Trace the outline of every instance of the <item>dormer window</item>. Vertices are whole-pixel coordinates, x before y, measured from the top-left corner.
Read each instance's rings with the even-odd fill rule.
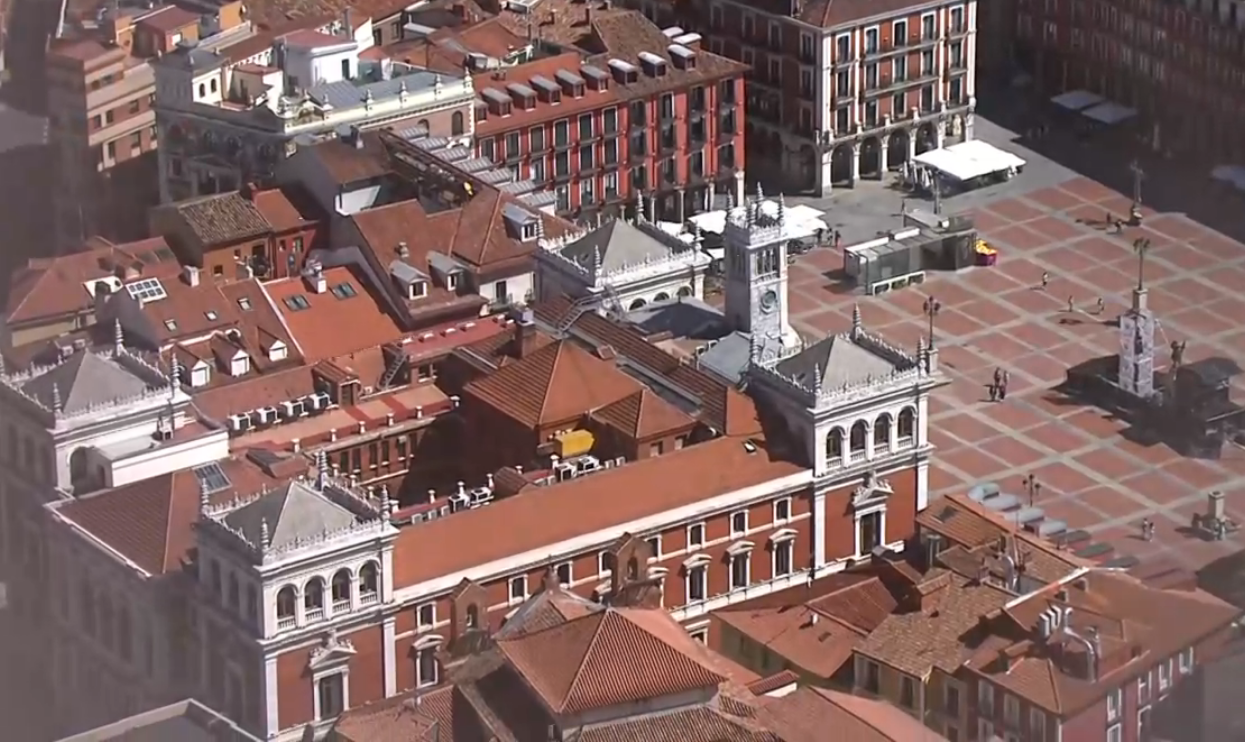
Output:
[[[427,282],[420,280],[422,281],[416,281],[408,285],[408,299],[413,300],[425,297],[427,294]]]
[[[522,241],[526,242],[537,239],[539,235],[539,225],[535,222],[522,225]]]
[[[211,373],[210,368],[207,364],[201,362],[193,368],[190,373],[190,385],[195,388],[204,387],[210,382]]]
[[[288,355],[288,348],[284,343],[278,340],[269,347],[267,355],[270,361],[278,361],[285,360]]]
[[[518,83],[510,83],[506,88],[514,102],[521,110],[528,110],[534,107],[537,96],[536,91],[525,85]]]
[[[615,80],[623,84],[638,82],[638,68],[634,65],[626,61],[618,59],[610,59],[608,64]]]
[[[646,75],[653,77],[661,77],[665,75],[667,71],[667,63],[663,58],[650,52],[640,52],[639,57],[640,61]]]
[[[609,73],[597,67],[589,65],[583,65],[580,70],[587,85],[587,87],[595,91],[603,91],[608,89],[610,76]]]
[[[451,273],[445,276],[446,288],[451,291],[456,290],[458,285],[458,275]]]
[[[481,93],[489,113],[500,116],[507,116],[511,114],[511,100],[510,96],[499,90],[492,88],[487,88]]]
[[[541,75],[537,75],[531,79],[532,86],[536,89],[541,100],[551,104],[556,104],[560,102],[562,91],[561,85]]]
[[[250,370],[250,361],[249,357],[243,353],[240,353],[231,360],[230,367],[230,373],[234,376],[241,376],[247,374]]]

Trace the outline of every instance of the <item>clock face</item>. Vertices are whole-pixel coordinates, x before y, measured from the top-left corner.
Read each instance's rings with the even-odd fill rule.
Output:
[[[778,304],[778,297],[776,291],[772,289],[765,292],[761,297],[760,302],[761,309],[766,312],[770,312],[777,308]]]

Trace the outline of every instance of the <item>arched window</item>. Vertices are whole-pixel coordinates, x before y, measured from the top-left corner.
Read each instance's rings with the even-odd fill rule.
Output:
[[[306,585],[304,589],[304,610],[307,620],[318,619],[323,616],[324,600],[324,583],[322,579],[318,578],[312,578]]]
[[[343,569],[334,574],[331,584],[331,594],[333,605],[335,610],[348,607],[351,596],[352,575],[349,570]]]
[[[897,432],[900,440],[909,439],[913,438],[915,434],[916,421],[916,417],[914,409],[910,407],[904,409],[900,414],[898,418],[898,427]]]
[[[206,97],[206,87],[204,83],[200,83],[198,87],[198,91],[199,97]]]
[[[454,136],[462,135],[464,132],[464,118],[462,113],[455,111],[451,118],[451,134]]]
[[[843,451],[843,431],[838,428],[833,428],[826,437],[826,450],[827,462],[829,466],[838,466],[841,462]]]
[[[85,448],[79,448],[74,450],[70,456],[69,461],[71,484],[75,489],[87,486],[89,482],[89,477],[88,454]],[[9,440],[16,448],[16,436]],[[17,456],[12,456],[16,460]]]
[[[212,93],[216,93],[218,90],[218,83],[216,79],[212,79],[210,82],[210,89]]]
[[[375,599],[378,593],[379,585],[379,570],[375,563],[370,562],[363,565],[359,574],[359,590],[361,598],[365,601]]]
[[[873,438],[875,447],[881,447],[885,448],[889,446],[891,427],[891,418],[889,414],[883,413],[875,420],[874,427]]]
[[[633,580],[638,579],[638,561],[635,557],[631,557],[628,561],[627,566],[627,576],[629,580]]]
[[[851,427],[850,440],[850,451],[854,454],[863,452],[866,446],[867,430],[866,424],[862,421],[858,421]]]
[[[677,295],[680,297],[691,297],[693,294],[693,288],[686,286],[679,288]]]
[[[663,301],[667,301],[671,298],[669,294],[664,292],[660,292],[654,297],[654,301],[660,302]]]
[[[477,629],[479,626],[479,612],[478,608],[475,604],[467,605],[466,614],[466,629]]]
[[[285,586],[278,592],[276,604],[277,610],[277,616],[279,625],[292,625],[296,617],[296,593],[294,587],[290,586]]]
[[[642,308],[646,305],[646,301],[643,299],[637,299],[630,304],[629,310],[634,311]]]
[[[427,119],[420,119],[417,123],[417,127],[423,130],[424,133],[429,133],[431,128]]]

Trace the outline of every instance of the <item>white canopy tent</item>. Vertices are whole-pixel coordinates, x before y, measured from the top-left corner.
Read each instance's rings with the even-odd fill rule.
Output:
[[[916,156],[914,161],[919,165],[936,170],[948,177],[962,182],[966,182],[992,174],[1021,168],[1026,164],[1023,159],[980,140],[971,140],[946,148],[931,150]]]
[[[784,215],[785,221],[784,238],[788,240],[806,239],[815,235],[820,231],[828,231],[829,227],[823,219],[824,212],[807,205],[786,205]],[[724,232],[727,216],[727,210],[715,210],[694,215],[688,220],[705,233],[720,235]],[[766,200],[761,203],[761,209],[764,214],[774,217],[777,213],[778,205],[775,201]],[[706,248],[706,252],[715,259],[721,259],[724,254],[724,248]]]
[[[1060,107],[1075,112],[1079,112],[1107,101],[1104,97],[1095,93],[1082,89],[1063,92],[1052,97],[1051,101]]]
[[[1112,101],[1107,100],[1081,111],[1082,115],[1095,121],[1108,125],[1114,125],[1135,117],[1138,113],[1137,110]]]

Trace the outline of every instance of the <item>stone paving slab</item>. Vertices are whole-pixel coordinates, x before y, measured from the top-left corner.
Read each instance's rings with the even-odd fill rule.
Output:
[[[1245,313],[1245,246],[1175,213],[1149,214],[1141,228],[1108,229],[1101,224],[1107,212],[1127,214],[1128,198],[1086,178],[1069,175],[1060,180],[1048,175],[1043,186],[993,200],[984,195],[971,208],[983,237],[1001,252],[998,266],[929,276],[923,285],[869,298],[844,289],[837,275],[843,256],[827,248],[800,257],[793,273],[793,324],[812,337],[848,329],[852,304],[859,303],[866,327],[910,349],[928,330],[921,308],[931,295],[943,304],[934,328],[942,366],[952,382],[931,403],[931,430],[938,449],[929,479],[934,496],[963,491],[977,482],[994,481],[1013,494],[1024,494],[1023,478],[1033,473],[1043,485],[1035,505],[1116,548],[1107,558],[1130,555],[1197,568],[1242,547],[1244,532],[1223,543],[1206,541],[1188,530],[1192,513],[1204,510],[1207,491],[1218,488],[1228,493],[1228,511],[1245,521],[1245,451],[1229,446],[1220,461],[1192,461],[1161,445],[1147,445],[1131,438],[1126,424],[1097,409],[1086,408],[1055,391],[1069,365],[1112,352],[1119,345],[1113,320],[1126,308],[1138,275],[1133,240],[1151,240],[1144,276],[1161,327],[1155,344],[1161,349],[1174,340],[1189,340],[1188,360],[1219,354],[1245,361],[1245,332],[1237,328]],[[1013,381],[1007,401],[991,403],[985,389],[996,366],[1009,370]],[[1141,518],[1151,518],[1157,525],[1154,542],[1137,539]],[[1238,399],[1245,399],[1245,380],[1237,380]],[[1048,273],[1048,287],[1041,288],[1042,273]],[[1099,297],[1107,308],[1097,312]],[[1066,311],[1071,296],[1075,312]]]

